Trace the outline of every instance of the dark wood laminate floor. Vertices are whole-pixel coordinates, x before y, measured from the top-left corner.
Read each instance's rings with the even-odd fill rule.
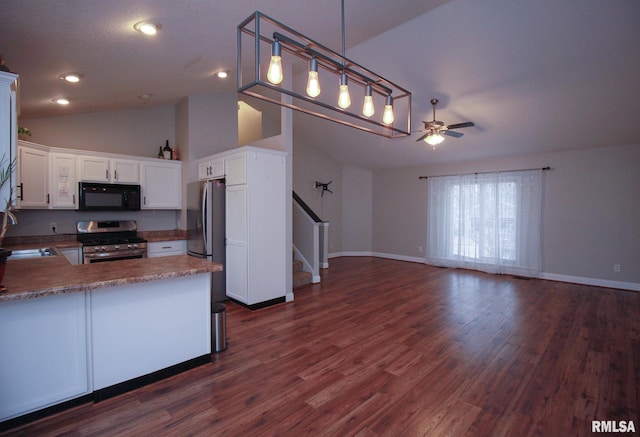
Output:
[[[230,302],[227,306],[228,351],[214,356],[214,362],[106,401],[81,406],[4,433],[8,435],[103,435],[352,436],[462,436],[591,435],[591,420],[633,420],[637,429],[640,425],[640,297],[638,293],[548,281],[520,279],[384,259],[355,257],[333,259],[320,284],[296,289],[296,301],[252,312]]]

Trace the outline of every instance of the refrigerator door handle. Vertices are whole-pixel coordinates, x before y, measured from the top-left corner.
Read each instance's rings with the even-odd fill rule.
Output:
[[[207,229],[208,225],[207,220],[207,199],[209,195],[208,191],[209,183],[205,182],[204,184],[201,209],[202,213],[202,230],[204,253],[205,255],[209,254],[209,248],[207,245],[208,238],[207,233]]]

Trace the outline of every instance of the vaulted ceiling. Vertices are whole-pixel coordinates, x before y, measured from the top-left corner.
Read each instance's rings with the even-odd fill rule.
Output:
[[[297,140],[309,142],[343,163],[372,169],[489,158],[495,156],[640,143],[640,3],[636,0],[527,1],[497,0],[346,0],[345,5],[347,56],[413,92],[412,127],[415,131],[432,118],[430,98],[439,98],[438,119],[448,124],[474,120],[476,127],[464,129],[464,138],[448,138],[435,150],[416,140],[419,135],[390,140],[299,113],[293,120]],[[10,70],[20,73],[22,117],[27,118],[172,104],[189,95],[235,90],[236,26],[257,9],[339,52],[341,44],[340,1],[300,0],[238,0],[232,1],[118,0],[92,1],[80,0],[3,0],[0,4],[0,49]],[[153,39],[143,38],[133,30],[133,24],[144,19],[162,23],[162,31]],[[59,74],[76,71],[84,76],[81,83],[71,86],[58,79]],[[59,109],[51,100],[63,95],[72,98],[72,106]],[[231,73],[226,82],[214,77],[213,73],[224,69]],[[137,97],[143,94],[153,94],[149,100]]]

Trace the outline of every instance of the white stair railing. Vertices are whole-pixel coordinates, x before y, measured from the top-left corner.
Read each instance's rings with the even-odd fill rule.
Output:
[[[320,282],[320,268],[328,268],[328,229],[329,223],[321,221],[298,196],[294,192],[293,223],[293,242],[294,258],[303,262],[303,270],[312,273],[312,283],[316,283]]]

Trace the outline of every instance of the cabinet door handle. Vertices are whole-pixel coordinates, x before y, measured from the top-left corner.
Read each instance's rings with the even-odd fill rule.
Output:
[[[118,178],[117,174],[117,170],[114,170],[114,179],[117,180]]]
[[[109,178],[109,170],[108,169],[106,170],[105,171],[107,181]]]
[[[146,196],[143,196],[143,204],[146,205]]]
[[[22,201],[24,200],[23,193],[23,183],[20,183],[19,185],[20,191],[19,200]]]
[[[46,203],[49,204],[50,202],[50,194],[48,193],[46,197]]]

